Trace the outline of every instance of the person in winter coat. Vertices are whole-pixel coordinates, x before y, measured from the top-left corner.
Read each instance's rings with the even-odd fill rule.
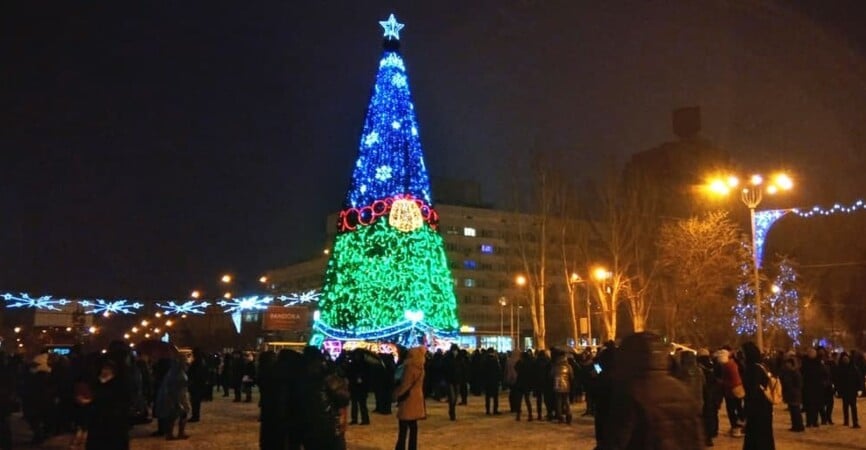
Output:
[[[402,378],[399,385],[393,393],[398,403],[397,417],[399,421],[398,435],[395,449],[400,450],[417,450],[417,421],[426,418],[426,406],[423,391],[425,372],[426,347],[420,346],[409,350],[404,366]]]
[[[199,422],[201,405],[202,401],[206,394],[209,374],[204,353],[200,348],[195,348],[192,354],[192,361],[189,367],[187,374],[189,381],[189,392],[191,408],[191,416],[188,422]]]
[[[731,428],[730,432],[732,436],[738,436],[742,435],[743,407],[744,389],[737,362],[733,359],[729,350],[723,349],[718,351],[717,356],[719,375],[722,380],[726,410]]]
[[[625,337],[616,355],[616,364],[608,419],[609,423],[602,441],[598,445],[598,450],[680,449],[684,450],[701,448],[704,444],[700,415],[700,407],[686,386],[669,373],[669,350],[660,337],[651,333],[642,332]]]
[[[700,349],[698,353],[697,360],[698,367],[702,373],[704,378],[704,384],[702,400],[702,416],[706,446],[713,446],[713,439],[718,436],[719,428],[719,420],[718,416],[720,407],[724,397],[722,383],[720,379],[715,376],[713,361],[707,349]]]
[[[300,356],[297,352],[283,348],[279,353],[273,365],[259,368],[259,379],[261,414],[259,440],[261,450],[286,450],[290,443],[299,445],[298,439],[300,434],[297,429],[299,420],[298,413],[298,402],[290,394],[292,388],[297,382],[297,376],[301,369]]]
[[[465,384],[465,370],[459,357],[459,348],[456,344],[452,344],[448,353],[445,355],[443,363],[444,376],[448,387],[447,394],[449,419],[453,421],[456,420],[456,407],[461,388],[461,384]]]
[[[570,408],[569,397],[574,379],[574,374],[571,366],[568,360],[568,354],[560,351],[555,357],[555,361],[551,369],[551,376],[553,380],[554,387],[555,403],[556,419],[561,423],[571,424],[572,416]]]
[[[821,408],[823,404],[823,381],[824,376],[822,363],[817,357],[817,351],[811,347],[802,361],[801,369],[803,384],[803,394],[802,399],[806,417],[806,427],[813,427],[817,428],[819,425],[818,419]]]
[[[15,374],[14,367],[10,361],[8,355],[4,352],[0,352],[0,450],[12,450],[12,436],[10,420],[10,416],[13,411],[13,407],[15,391]]]
[[[41,444],[48,436],[51,431],[51,420],[53,415],[54,401],[56,389],[51,377],[51,368],[49,364],[49,355],[45,352],[34,357],[29,375],[26,379],[25,389],[22,398],[23,415],[32,431],[32,443]]]
[[[516,382],[512,388],[515,392],[517,396],[516,407],[516,420],[520,421],[521,417],[522,403],[526,402],[527,416],[529,422],[533,421],[533,416],[530,395],[536,389],[535,384],[535,379],[534,362],[530,352],[527,351],[522,353],[521,359],[515,364],[516,378]]]
[[[485,407],[486,415],[491,415],[491,402],[492,404],[492,414],[499,415],[499,387],[501,379],[501,367],[495,352],[493,348],[489,348],[486,352],[483,357],[481,369],[481,375],[485,397]]]
[[[743,374],[743,385],[746,393],[744,406],[746,423],[743,450],[775,450],[775,445],[772,425],[773,419],[773,405],[765,396],[762,388],[767,386],[770,380],[770,372],[762,362],[761,353],[757,346],[751,342],[747,342],[741,347],[745,358],[745,368]]]
[[[290,405],[297,405],[299,410],[296,414],[299,424],[297,428],[300,434],[299,438],[296,442],[289,441],[289,448],[342,450],[346,449],[347,409],[350,402],[349,382],[339,371],[337,366],[325,358],[317,347],[309,346],[304,349],[301,361],[301,370],[296,382],[292,383],[289,395]],[[289,421],[293,418],[290,414]]]
[[[834,376],[834,383],[837,391],[843,402],[843,415],[844,425],[848,426],[849,422],[853,428],[860,428],[859,423],[856,403],[858,392],[862,387],[864,379],[863,375],[855,365],[851,361],[850,356],[846,353],[841,353],[838,366],[836,366]]]
[[[223,392],[223,397],[229,397],[229,393],[233,378],[232,367],[233,356],[229,353],[224,353],[221,359],[218,371],[219,373],[219,382]]]
[[[676,366],[676,370],[673,376],[682,381],[696,402],[700,405],[699,416],[702,424],[703,423],[704,393],[705,384],[706,380],[703,371],[698,367],[696,353],[687,350],[679,352],[679,362]],[[707,440],[706,429],[704,426],[705,443],[712,442]]]
[[[552,394],[552,381],[550,377],[550,372],[551,364],[549,356],[545,350],[537,350],[533,368],[534,374],[533,378],[534,392],[533,392],[536,402],[536,410],[537,418],[540,422],[542,419],[543,404],[547,407],[547,417],[552,420],[553,414],[552,403],[549,399]]]
[[[245,397],[243,402],[252,403],[252,389],[256,381],[256,364],[255,355],[251,352],[246,355],[246,356],[242,366],[242,376],[241,381],[242,387]]]
[[[98,380],[91,390],[92,397],[79,399],[81,404],[91,404],[91,420],[88,428],[86,444],[86,450],[125,450],[129,448],[129,422],[127,417],[131,404],[128,391],[116,374],[116,364],[110,360],[102,362]]]
[[[832,374],[835,370],[835,362],[830,354],[823,348],[819,347],[817,353],[817,357],[822,363],[822,395],[823,399],[819,414],[821,418],[821,423],[825,425],[834,425],[832,419],[835,400],[835,395],[836,391],[833,384],[834,380]]]
[[[360,425],[370,425],[367,400],[370,384],[369,368],[366,359],[365,351],[359,348],[353,351],[350,358],[346,374],[349,381],[349,388],[351,396],[351,420],[350,425],[358,424],[358,414],[360,410],[361,419]]]
[[[166,425],[165,436],[167,440],[177,440],[188,439],[185,430],[188,415],[191,410],[188,388],[188,380],[183,366],[182,355],[171,360],[171,367],[163,380],[157,395],[155,407],[155,413],[159,418],[164,420]],[[175,437],[173,431],[176,421],[178,426],[178,433]]]
[[[797,432],[801,432],[805,431],[803,420],[802,408],[803,396],[803,379],[797,366],[797,360],[792,356],[785,360],[780,376],[780,381],[782,384],[783,396],[783,400],[788,406],[792,424],[790,431]]]

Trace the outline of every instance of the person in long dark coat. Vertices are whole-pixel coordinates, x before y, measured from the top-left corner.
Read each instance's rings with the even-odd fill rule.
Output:
[[[116,375],[116,364],[109,359],[102,363],[99,376],[91,391],[92,399],[82,399],[84,403],[89,403],[91,407],[91,420],[89,425],[86,446],[86,450],[125,450],[129,448],[129,424],[128,415],[130,407],[130,402],[128,389]]]
[[[625,338],[616,354],[616,361],[613,378],[610,406],[607,416],[608,424],[605,428],[605,433],[598,445],[598,450],[689,449],[698,449],[705,445],[700,417],[700,405],[684,384],[669,374],[670,358],[668,349],[659,336],[641,332]]]
[[[299,354],[291,350],[285,349],[280,351],[275,362],[269,367],[260,367],[259,376],[261,415],[259,441],[261,450],[284,450],[297,447],[289,447],[290,443],[299,444],[298,419],[298,404],[290,394],[291,390],[297,379],[301,367]]]
[[[817,428],[819,425],[818,420],[819,412],[823,404],[823,368],[820,361],[817,357],[817,351],[810,348],[807,352],[806,356],[802,361],[801,371],[803,380],[803,406],[806,416],[806,427],[813,427]]]
[[[788,406],[792,424],[790,431],[797,432],[805,431],[803,420],[802,408],[803,379],[798,369],[796,359],[792,356],[785,360],[780,377],[783,390],[783,400]]]
[[[9,360],[8,355],[4,352],[0,352],[0,450],[11,450],[12,446],[12,437],[10,421],[10,416],[13,410],[13,404],[15,392],[15,378],[14,367]]]
[[[522,411],[522,403],[525,403],[527,411],[527,420],[531,422],[533,420],[532,405],[530,397],[532,392],[536,389],[535,384],[535,371],[533,358],[530,351],[522,353],[521,358],[515,365],[516,375],[516,381],[512,389],[514,389],[517,397],[516,408],[516,420],[520,422]]]
[[[775,450],[775,444],[772,427],[773,417],[773,406],[765,396],[762,387],[768,385],[770,375],[766,367],[762,364],[761,353],[757,346],[751,342],[746,342],[742,347],[745,360],[745,365],[743,375],[743,385],[746,392],[744,409],[746,420],[743,450]]]
[[[851,424],[853,428],[860,428],[857,409],[857,401],[858,390],[862,389],[864,379],[863,375],[855,365],[851,361],[847,353],[841,353],[838,366],[836,366],[834,376],[834,383],[837,391],[843,402],[843,410],[844,426]]]
[[[483,358],[481,369],[481,375],[485,398],[485,407],[486,415],[499,415],[499,388],[502,376],[501,368],[495,352],[493,348],[489,348]]]
[[[187,371],[191,409],[191,416],[188,422],[200,422],[200,416],[201,404],[205,396],[207,387],[208,370],[204,353],[200,348],[194,348],[192,355],[192,361]]]

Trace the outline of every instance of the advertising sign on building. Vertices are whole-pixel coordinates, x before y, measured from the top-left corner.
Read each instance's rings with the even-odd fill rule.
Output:
[[[262,329],[268,331],[306,331],[310,326],[309,311],[307,307],[301,306],[269,306],[265,312],[263,318]]]

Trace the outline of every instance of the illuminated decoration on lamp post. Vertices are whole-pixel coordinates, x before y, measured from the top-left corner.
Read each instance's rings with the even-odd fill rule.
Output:
[[[803,218],[809,218],[819,216],[829,216],[841,213],[851,213],[863,210],[866,210],[866,204],[861,199],[852,204],[847,206],[839,204],[835,204],[830,208],[823,208],[819,206],[815,206],[807,209],[796,208],[790,209],[778,209],[755,211],[755,229],[757,253],[757,260],[760,268],[763,254],[763,250],[770,228],[774,225],[776,221],[788,214],[793,214]]]
[[[250,297],[234,298],[223,300],[217,302],[218,305],[224,308],[224,312],[231,313],[232,320],[237,332],[240,333],[241,329],[241,322],[243,311],[265,310],[272,301],[274,297],[266,296],[248,296]]]
[[[338,224],[338,233],[330,253],[311,343],[320,343],[327,339],[369,339],[414,344],[420,333],[442,336],[456,335],[458,328],[453,282],[441,237],[436,231],[438,215],[432,206],[430,184],[419,137],[419,132],[404,62],[399,52],[399,32],[403,27],[392,14],[388,20],[380,22],[384,29],[384,48],[358,147],[358,154],[352,175],[352,180]]]

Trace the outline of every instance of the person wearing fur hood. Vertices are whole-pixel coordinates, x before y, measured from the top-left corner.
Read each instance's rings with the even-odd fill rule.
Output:
[[[393,398],[397,399],[398,406],[397,417],[399,421],[399,427],[396,448],[400,449],[417,450],[417,420],[426,419],[426,405],[423,390],[425,373],[426,347],[420,346],[408,350],[407,357],[403,364],[404,368],[402,376],[398,386],[394,392]]]

